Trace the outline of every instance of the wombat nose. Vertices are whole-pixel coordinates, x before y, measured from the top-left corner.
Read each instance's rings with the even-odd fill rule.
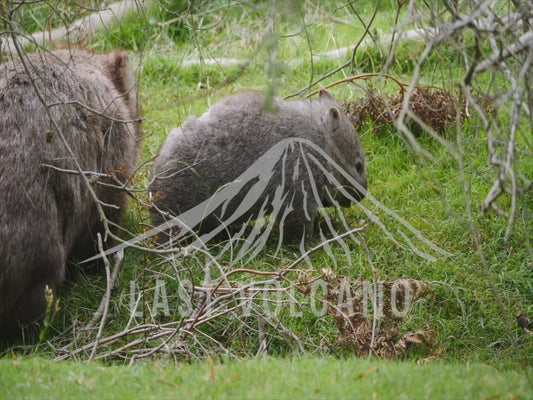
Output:
[[[353,201],[358,202],[362,201],[365,197],[367,192],[366,180],[363,185],[361,182],[359,187],[357,188],[351,185],[347,186],[344,186],[344,190],[348,193],[348,197],[347,197],[339,191],[336,194],[335,198],[341,207],[350,207]]]
[[[353,197],[359,202],[363,200],[366,196],[367,190],[366,182],[364,186],[363,184],[364,189],[362,190],[353,190],[352,193]]]

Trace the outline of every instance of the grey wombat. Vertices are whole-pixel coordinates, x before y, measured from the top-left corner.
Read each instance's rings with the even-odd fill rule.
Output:
[[[24,56],[25,63],[19,58],[0,64],[0,339],[10,341],[24,335],[37,332],[46,310],[45,284],[55,292],[64,279],[67,262],[94,254],[95,234],[104,231],[97,209],[85,183],[79,174],[60,172],[58,168],[76,171],[75,158],[83,171],[101,172],[100,183],[114,183],[104,175],[118,170],[117,177],[123,181],[134,172],[138,155],[138,141],[141,130],[137,88],[128,57],[125,53],[95,55],[85,51],[72,49]],[[110,222],[117,224],[124,213],[127,199],[125,192],[93,181],[92,186]],[[62,142],[58,130],[62,133],[66,143]]]
[[[273,100],[278,112],[269,113],[264,109],[265,97],[257,93],[245,93],[230,97],[212,107],[202,117],[188,119],[182,127],[173,130],[162,147],[153,167],[154,180],[150,187],[157,210],[151,211],[155,227],[163,223],[167,211],[176,216],[196,207],[190,228],[201,221],[199,232],[206,232],[231,219],[231,215],[249,200],[249,190],[261,192],[254,197],[253,204],[237,221],[245,223],[258,215],[270,214],[283,223],[283,233],[292,240],[312,237],[318,207],[332,205],[335,199],[344,208],[350,205],[350,200],[360,201],[366,193],[367,181],[364,151],[356,131],[339,104],[328,91],[321,91],[318,100],[287,101],[277,98]],[[271,154],[282,154],[277,159],[258,164],[253,162],[280,143],[284,146],[282,153],[271,150]],[[241,175],[252,165],[260,171],[247,175]],[[317,146],[307,146],[304,141],[286,141],[290,138],[305,139]],[[223,202],[215,213],[209,213],[214,202]],[[232,197],[215,198],[210,195],[230,192]],[[270,179],[263,185],[258,184],[266,173]],[[286,194],[280,197],[276,193],[282,185]],[[243,186],[238,182],[244,179],[251,179]],[[280,211],[279,202],[284,202],[286,206]],[[334,160],[325,162],[324,154]],[[346,172],[341,173],[335,162]],[[231,182],[237,190],[229,188]],[[264,205],[273,201],[278,204]],[[230,232],[236,230],[228,226]],[[322,155],[316,148],[323,150]]]

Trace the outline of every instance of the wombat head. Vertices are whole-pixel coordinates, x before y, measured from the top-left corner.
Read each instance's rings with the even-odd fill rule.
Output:
[[[367,176],[365,156],[363,148],[359,137],[353,125],[343,110],[342,107],[330,93],[326,90],[322,90],[319,95],[319,99],[314,102],[318,107],[319,112],[314,115],[323,133],[328,153],[337,161],[344,171],[335,170],[334,174],[343,186],[334,192],[334,197],[342,207],[350,207],[351,201],[347,195],[358,201],[362,200],[365,197],[367,188]]]

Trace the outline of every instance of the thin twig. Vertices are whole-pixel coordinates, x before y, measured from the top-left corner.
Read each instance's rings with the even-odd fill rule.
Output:
[[[114,287],[124,260],[124,251],[120,251],[115,254],[115,262],[108,286]],[[84,331],[88,331],[93,329],[95,323],[98,319],[102,317],[105,307],[109,305],[107,297],[107,290],[106,293],[102,299],[98,309],[94,314],[90,322],[83,329]]]
[[[105,267],[107,285],[106,288],[106,292],[104,298],[104,307],[96,339],[90,355],[89,360],[93,360],[96,354],[103,332],[107,318],[109,307],[112,288],[113,283],[111,279],[110,269],[110,265],[109,261],[104,254],[103,260]],[[100,253],[104,253],[103,245],[101,235],[100,233],[97,234],[98,248]]]
[[[376,339],[377,326],[380,315],[378,311],[379,309],[379,303],[383,300],[379,298],[378,291],[378,286],[377,288],[379,278],[377,269],[375,268],[370,250],[363,236],[359,235],[362,243],[364,247],[367,254],[367,258],[372,270],[373,276],[373,312],[372,331],[371,342],[369,348],[369,352],[368,357],[371,361],[375,347]]]

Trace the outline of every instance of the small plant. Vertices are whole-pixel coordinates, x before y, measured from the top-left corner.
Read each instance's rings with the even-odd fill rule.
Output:
[[[57,313],[60,309],[60,299],[58,298],[56,299],[53,291],[47,284],[45,287],[45,296],[47,305],[46,312],[43,324],[43,328],[40,334],[40,343],[44,343],[46,341],[48,332],[50,328],[53,324],[54,319]]]

